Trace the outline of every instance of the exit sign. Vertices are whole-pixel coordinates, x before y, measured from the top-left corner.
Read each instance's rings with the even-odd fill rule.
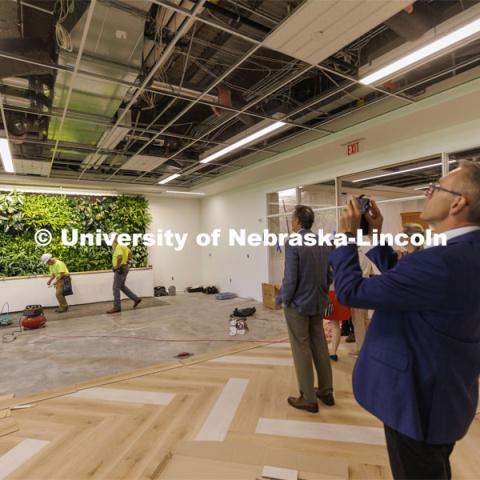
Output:
[[[347,146],[347,154],[348,156],[353,155],[359,153],[359,141],[353,141],[355,142],[348,143]]]

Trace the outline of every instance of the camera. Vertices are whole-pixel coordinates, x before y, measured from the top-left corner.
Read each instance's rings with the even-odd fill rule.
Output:
[[[357,199],[359,203],[362,216],[361,217],[360,228],[362,231],[363,235],[368,235],[370,227],[366,217],[366,215],[369,211],[371,207],[370,199],[364,196],[365,195],[360,195]]]

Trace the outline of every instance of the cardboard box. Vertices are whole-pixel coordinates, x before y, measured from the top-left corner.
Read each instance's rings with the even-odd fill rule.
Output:
[[[275,284],[266,283],[262,283],[262,291],[263,305],[268,308],[273,309],[280,309],[281,305],[276,305],[275,299],[279,291],[280,287],[279,285]]]

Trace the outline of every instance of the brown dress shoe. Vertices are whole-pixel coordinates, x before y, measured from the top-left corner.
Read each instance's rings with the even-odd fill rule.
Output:
[[[121,309],[113,308],[105,313],[110,314],[120,313],[121,311]]]
[[[288,397],[288,403],[293,407],[297,409],[305,410],[311,413],[318,413],[319,410],[317,402],[312,403],[305,400],[303,396],[299,396],[301,397]]]
[[[323,395],[321,394],[320,393],[318,389],[315,389],[316,394],[317,398],[321,400],[324,404],[328,406],[332,406],[335,405],[335,401],[334,399],[333,392],[329,392],[329,393]]]

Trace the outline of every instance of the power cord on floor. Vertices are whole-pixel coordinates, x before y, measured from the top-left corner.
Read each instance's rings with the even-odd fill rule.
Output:
[[[0,313],[0,325],[4,326],[8,326],[12,323],[11,316],[9,310],[9,303],[5,302]],[[21,322],[21,317],[19,320],[18,330],[13,330],[15,331],[9,333],[2,336],[2,343],[9,343],[15,341],[19,333],[22,333],[23,329]]]
[[[150,337],[128,336],[130,337],[114,335],[71,335],[67,336],[45,335],[46,337],[54,339],[71,339],[94,338],[111,338],[129,340],[154,341],[155,342],[183,343],[206,342],[234,342],[255,343],[268,344],[283,343],[284,340],[279,341],[265,340],[238,339],[238,337],[235,339],[211,339],[213,338],[205,339],[165,339]]]
[[[21,324],[21,319],[19,319],[18,329],[13,331],[14,332],[7,333],[2,336],[2,343],[10,343],[16,340],[19,334],[23,333],[23,328]]]

